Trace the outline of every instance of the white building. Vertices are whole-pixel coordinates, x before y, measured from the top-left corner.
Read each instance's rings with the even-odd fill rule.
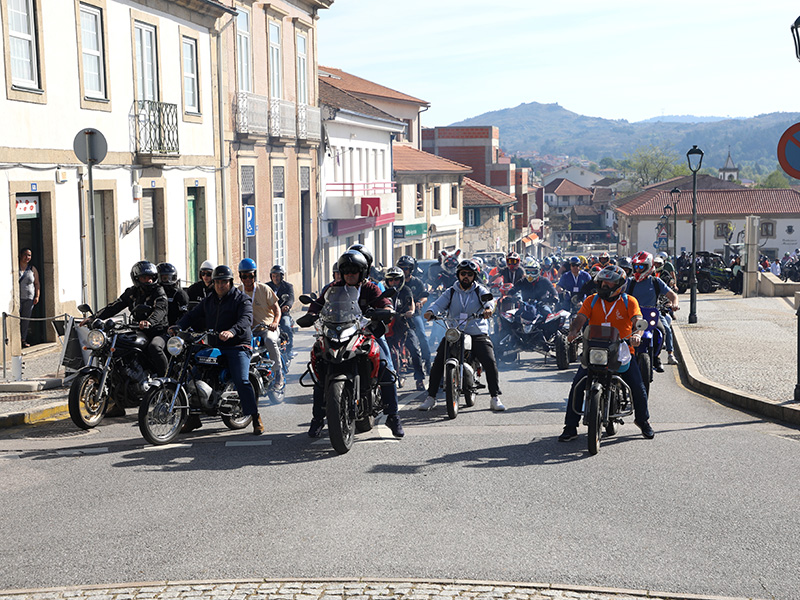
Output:
[[[597,174],[582,166],[570,165],[544,176],[542,182],[545,187],[552,182],[558,179],[566,179],[578,185],[586,188],[590,187],[603,178],[603,175]]]
[[[0,131],[0,200],[9,210],[0,210],[0,242],[7,250],[0,254],[0,303],[9,314],[18,314],[18,250],[31,246],[42,284],[41,300],[33,316],[52,316],[66,312],[76,314],[76,305],[85,300],[95,307],[104,305],[130,284],[129,269],[137,260],[168,261],[193,280],[200,262],[218,257],[221,235],[216,141],[217,81],[217,28],[234,19],[235,11],[214,0],[19,0],[1,3],[5,93],[0,99],[0,111],[7,126]],[[88,170],[73,153],[73,140],[85,127],[100,130],[107,142],[107,155],[93,170],[94,198],[89,198]],[[33,343],[54,338],[50,326],[32,329]],[[12,326],[12,346],[18,348],[17,328]]]

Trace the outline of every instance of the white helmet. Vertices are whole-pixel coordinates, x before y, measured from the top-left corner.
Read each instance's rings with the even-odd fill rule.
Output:
[[[199,270],[212,270],[212,272],[216,265],[212,262],[208,260],[206,260],[200,265]]]

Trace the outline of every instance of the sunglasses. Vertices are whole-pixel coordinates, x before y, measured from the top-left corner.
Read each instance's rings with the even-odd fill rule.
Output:
[[[241,280],[251,279],[255,279],[255,275],[253,274],[241,274],[241,272],[239,276]]]
[[[520,261],[517,259],[508,259],[507,262],[507,264],[519,264]]]
[[[459,278],[460,277],[464,276],[475,277],[475,273],[468,271],[462,271],[458,273]]]
[[[647,269],[647,265],[634,265],[633,268],[633,270],[638,271],[644,271]]]
[[[393,281],[399,281],[403,278],[397,277],[387,277],[384,279],[388,282]]]
[[[138,276],[139,280],[144,279],[151,281],[157,281],[157,277],[155,275],[151,275],[143,274],[145,275],[140,275]]]
[[[354,268],[343,268],[345,269],[340,269],[340,274],[343,275],[347,275],[358,274],[361,272],[360,269]]]
[[[214,273],[210,270],[204,270],[199,272],[201,277],[212,276],[212,273]]]

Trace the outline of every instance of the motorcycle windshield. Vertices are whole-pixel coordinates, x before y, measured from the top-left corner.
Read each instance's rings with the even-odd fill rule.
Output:
[[[335,324],[351,323],[360,319],[362,313],[358,305],[359,289],[351,286],[335,286],[328,289],[325,296],[325,303],[319,317],[326,323]]]
[[[588,329],[588,334],[584,337],[593,345],[608,345],[619,340],[619,333],[617,329],[609,325],[590,325]]]

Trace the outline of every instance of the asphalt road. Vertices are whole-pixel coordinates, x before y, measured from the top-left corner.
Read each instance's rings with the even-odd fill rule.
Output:
[[[90,433],[79,433],[68,420],[0,431],[1,587],[5,589],[143,581],[265,577],[420,577],[542,582],[657,590],[665,592],[784,598],[796,597],[800,584],[800,512],[799,508],[800,432],[715,403],[680,386],[674,366],[654,381],[651,413],[656,439],[644,440],[631,420],[592,457],[586,451],[585,427],[575,442],[558,444],[567,392],[574,369],[562,373],[536,355],[526,355],[518,370],[500,373],[507,412],[490,413],[486,394],[451,422],[441,404],[430,414],[415,410],[422,394],[400,393],[407,438],[396,441],[384,425],[362,435],[349,454],[337,457],[326,438],[311,441],[305,433],[310,415],[310,394],[296,383],[304,353],[294,363],[286,403],[264,407],[266,435],[229,431],[216,419],[171,447],[149,447],[140,436],[134,416],[106,421]],[[311,338],[301,333],[299,348]]]

